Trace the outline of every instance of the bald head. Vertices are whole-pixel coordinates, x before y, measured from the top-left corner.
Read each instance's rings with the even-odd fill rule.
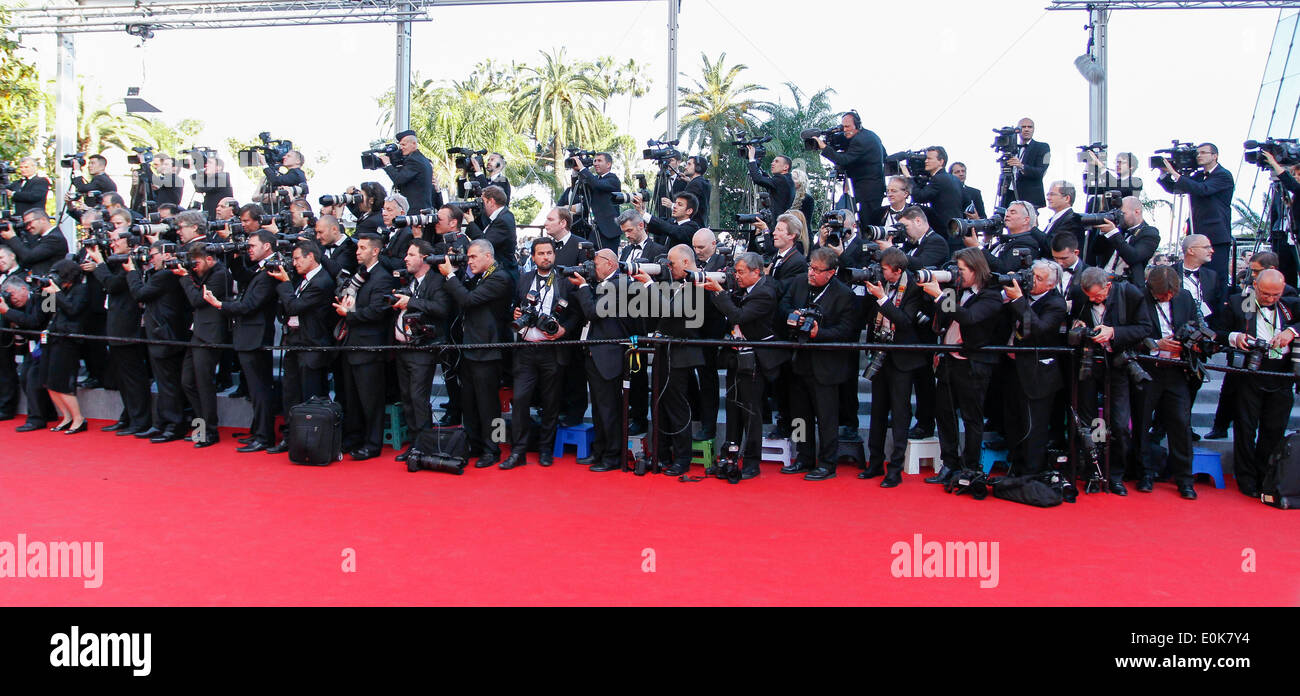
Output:
[[[695,255],[694,251],[691,247],[684,244],[680,244],[671,248],[668,253],[668,257],[671,269],[672,277],[676,280],[680,280],[684,278],[687,271],[692,271],[697,270]]]
[[[618,260],[617,254],[611,249],[607,248],[603,248],[598,250],[595,255],[597,259],[603,258],[608,261],[611,261],[617,264]]]
[[[616,253],[612,249],[602,248],[595,253],[594,262],[597,276],[601,281],[614,274],[618,266],[618,258]]]
[[[717,237],[712,231],[706,228],[702,228],[693,234],[692,244],[697,258],[702,261],[706,261],[711,258],[716,249],[717,243]]]
[[[1281,272],[1275,269],[1267,269],[1260,272],[1255,284],[1257,289],[1263,292],[1273,292],[1279,295],[1285,290],[1285,277]]]

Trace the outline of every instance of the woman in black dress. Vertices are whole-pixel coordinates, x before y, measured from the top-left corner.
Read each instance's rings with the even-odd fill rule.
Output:
[[[46,345],[48,365],[45,386],[61,418],[61,423],[49,430],[69,434],[85,432],[88,426],[81,412],[76,393],[80,339],[75,339],[50,336]],[[54,299],[54,316],[48,327],[49,333],[81,333],[89,302],[89,292],[83,280],[82,270],[76,262],[69,258],[55,263],[50,272],[51,281],[43,290],[44,294]]]

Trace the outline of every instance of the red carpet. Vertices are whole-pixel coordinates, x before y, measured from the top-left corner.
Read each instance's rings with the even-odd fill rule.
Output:
[[[994,499],[954,498],[910,475],[893,491],[856,479],[853,467],[823,484],[777,474],[777,464],[765,464],[762,477],[733,486],[717,480],[683,484],[671,478],[588,472],[569,456],[547,470],[534,463],[513,471],[469,468],[463,477],[405,470],[385,448],[383,458],[316,468],[291,465],[283,455],[236,454],[233,439],[200,451],[183,442],[157,445],[98,432],[100,421],[87,434],[15,433],[13,420],[0,429],[0,542],[101,541],[105,552],[101,588],[87,589],[80,578],[0,578],[2,605],[659,605],[1300,605],[1300,513],[1273,510],[1234,491],[1198,482],[1199,501],[1183,501],[1169,483],[1148,494],[1082,496],[1077,504],[1042,510]],[[978,578],[893,578],[894,542],[912,542],[915,533],[937,542],[999,542],[998,585],[982,590]],[[343,549],[354,549],[356,573],[342,573]],[[1242,571],[1245,548],[1254,549],[1256,573]],[[655,573],[643,572],[643,549],[653,549]]]

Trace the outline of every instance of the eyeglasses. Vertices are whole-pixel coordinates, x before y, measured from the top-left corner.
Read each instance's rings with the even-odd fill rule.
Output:
[[[824,273],[829,271],[832,269],[824,268],[819,269],[815,267],[809,266],[809,273]]]

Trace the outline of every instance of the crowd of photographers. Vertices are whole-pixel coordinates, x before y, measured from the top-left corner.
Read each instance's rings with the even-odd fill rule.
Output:
[[[0,419],[14,418],[20,388],[29,403],[21,430],[85,431],[76,395],[81,361],[91,381],[122,393],[122,416],[105,430],[161,443],[186,440],[198,449],[219,443],[217,393],[238,383],[254,414],[238,452],[288,451],[275,417],[312,398],[335,398],[344,410],[344,449],[356,460],[380,456],[388,402],[400,402],[410,433],[463,424],[475,466],[522,467],[533,439],[547,467],[558,426],[581,423],[590,402],[596,442],[586,463],[595,471],[620,470],[625,464],[624,415],[630,434],[655,433],[646,448],[650,468],[677,476],[689,472],[693,440],[717,440],[720,470],[736,481],[758,476],[763,436],[793,438],[796,454],[780,471],[814,481],[836,477],[840,441],[858,438],[858,375],[871,380],[871,407],[864,478],[898,486],[908,440],[938,435],[943,468],[926,482],[950,484],[963,470],[979,470],[986,430],[1004,442],[1013,472],[1051,474],[1071,454],[1095,485],[1126,496],[1126,477],[1146,493],[1167,476],[1184,498],[1193,498],[1190,413],[1209,356],[1225,349],[1251,371],[1293,372],[1300,302],[1279,252],[1255,253],[1241,275],[1229,278],[1226,213],[1233,186],[1212,145],[1176,146],[1157,160],[1160,186],[1191,197],[1191,228],[1174,259],[1155,258],[1161,235],[1145,220],[1133,155],[1122,153],[1108,170],[1096,144],[1080,149],[1092,172],[1083,194],[1068,181],[1043,182],[1051,149],[1035,140],[1032,120],[995,132],[1002,171],[992,213],[942,146],[890,155],[852,111],[833,130],[805,132],[805,144],[833,163],[845,194],[833,210],[814,220],[806,180],[785,155],[766,158],[765,138],[737,138],[761,204],[722,239],[704,224],[710,195],[705,158],[681,156],[673,142],[652,141],[644,156],[660,164],[659,176],[626,194],[608,153],[569,150],[570,185],[547,215],[543,234],[521,249],[501,155],[454,147],[459,176],[446,201],[413,131],[362,155],[363,168],[385,171],[393,191],[373,180],[310,204],[302,154],[265,133],[240,164],[264,167],[265,178],[254,202],[235,202],[215,152],[196,148],[185,163],[138,148],[130,203],[116,191],[99,155],[64,159],[73,176],[67,207],[82,232],[73,250],[52,227],[34,160],[22,160],[10,188],[21,222],[0,223],[0,316],[4,327],[45,334],[0,334]],[[1225,381],[1216,435],[1233,426],[1238,486],[1256,496],[1265,461],[1286,430],[1295,384],[1281,377],[1233,374]],[[648,336],[706,341],[660,344],[650,362],[615,343],[565,343]],[[1289,191],[1300,187],[1278,158],[1286,148],[1263,147],[1257,157]],[[435,420],[430,395],[439,368],[448,389],[443,417]],[[500,436],[500,385],[513,385],[510,429]],[[868,351],[817,349],[816,343],[866,343],[914,347]],[[195,208],[181,210],[185,167],[194,169]],[[276,370],[270,345],[286,346]],[[397,457],[418,470],[409,447]],[[107,336],[109,342],[57,334]]]

